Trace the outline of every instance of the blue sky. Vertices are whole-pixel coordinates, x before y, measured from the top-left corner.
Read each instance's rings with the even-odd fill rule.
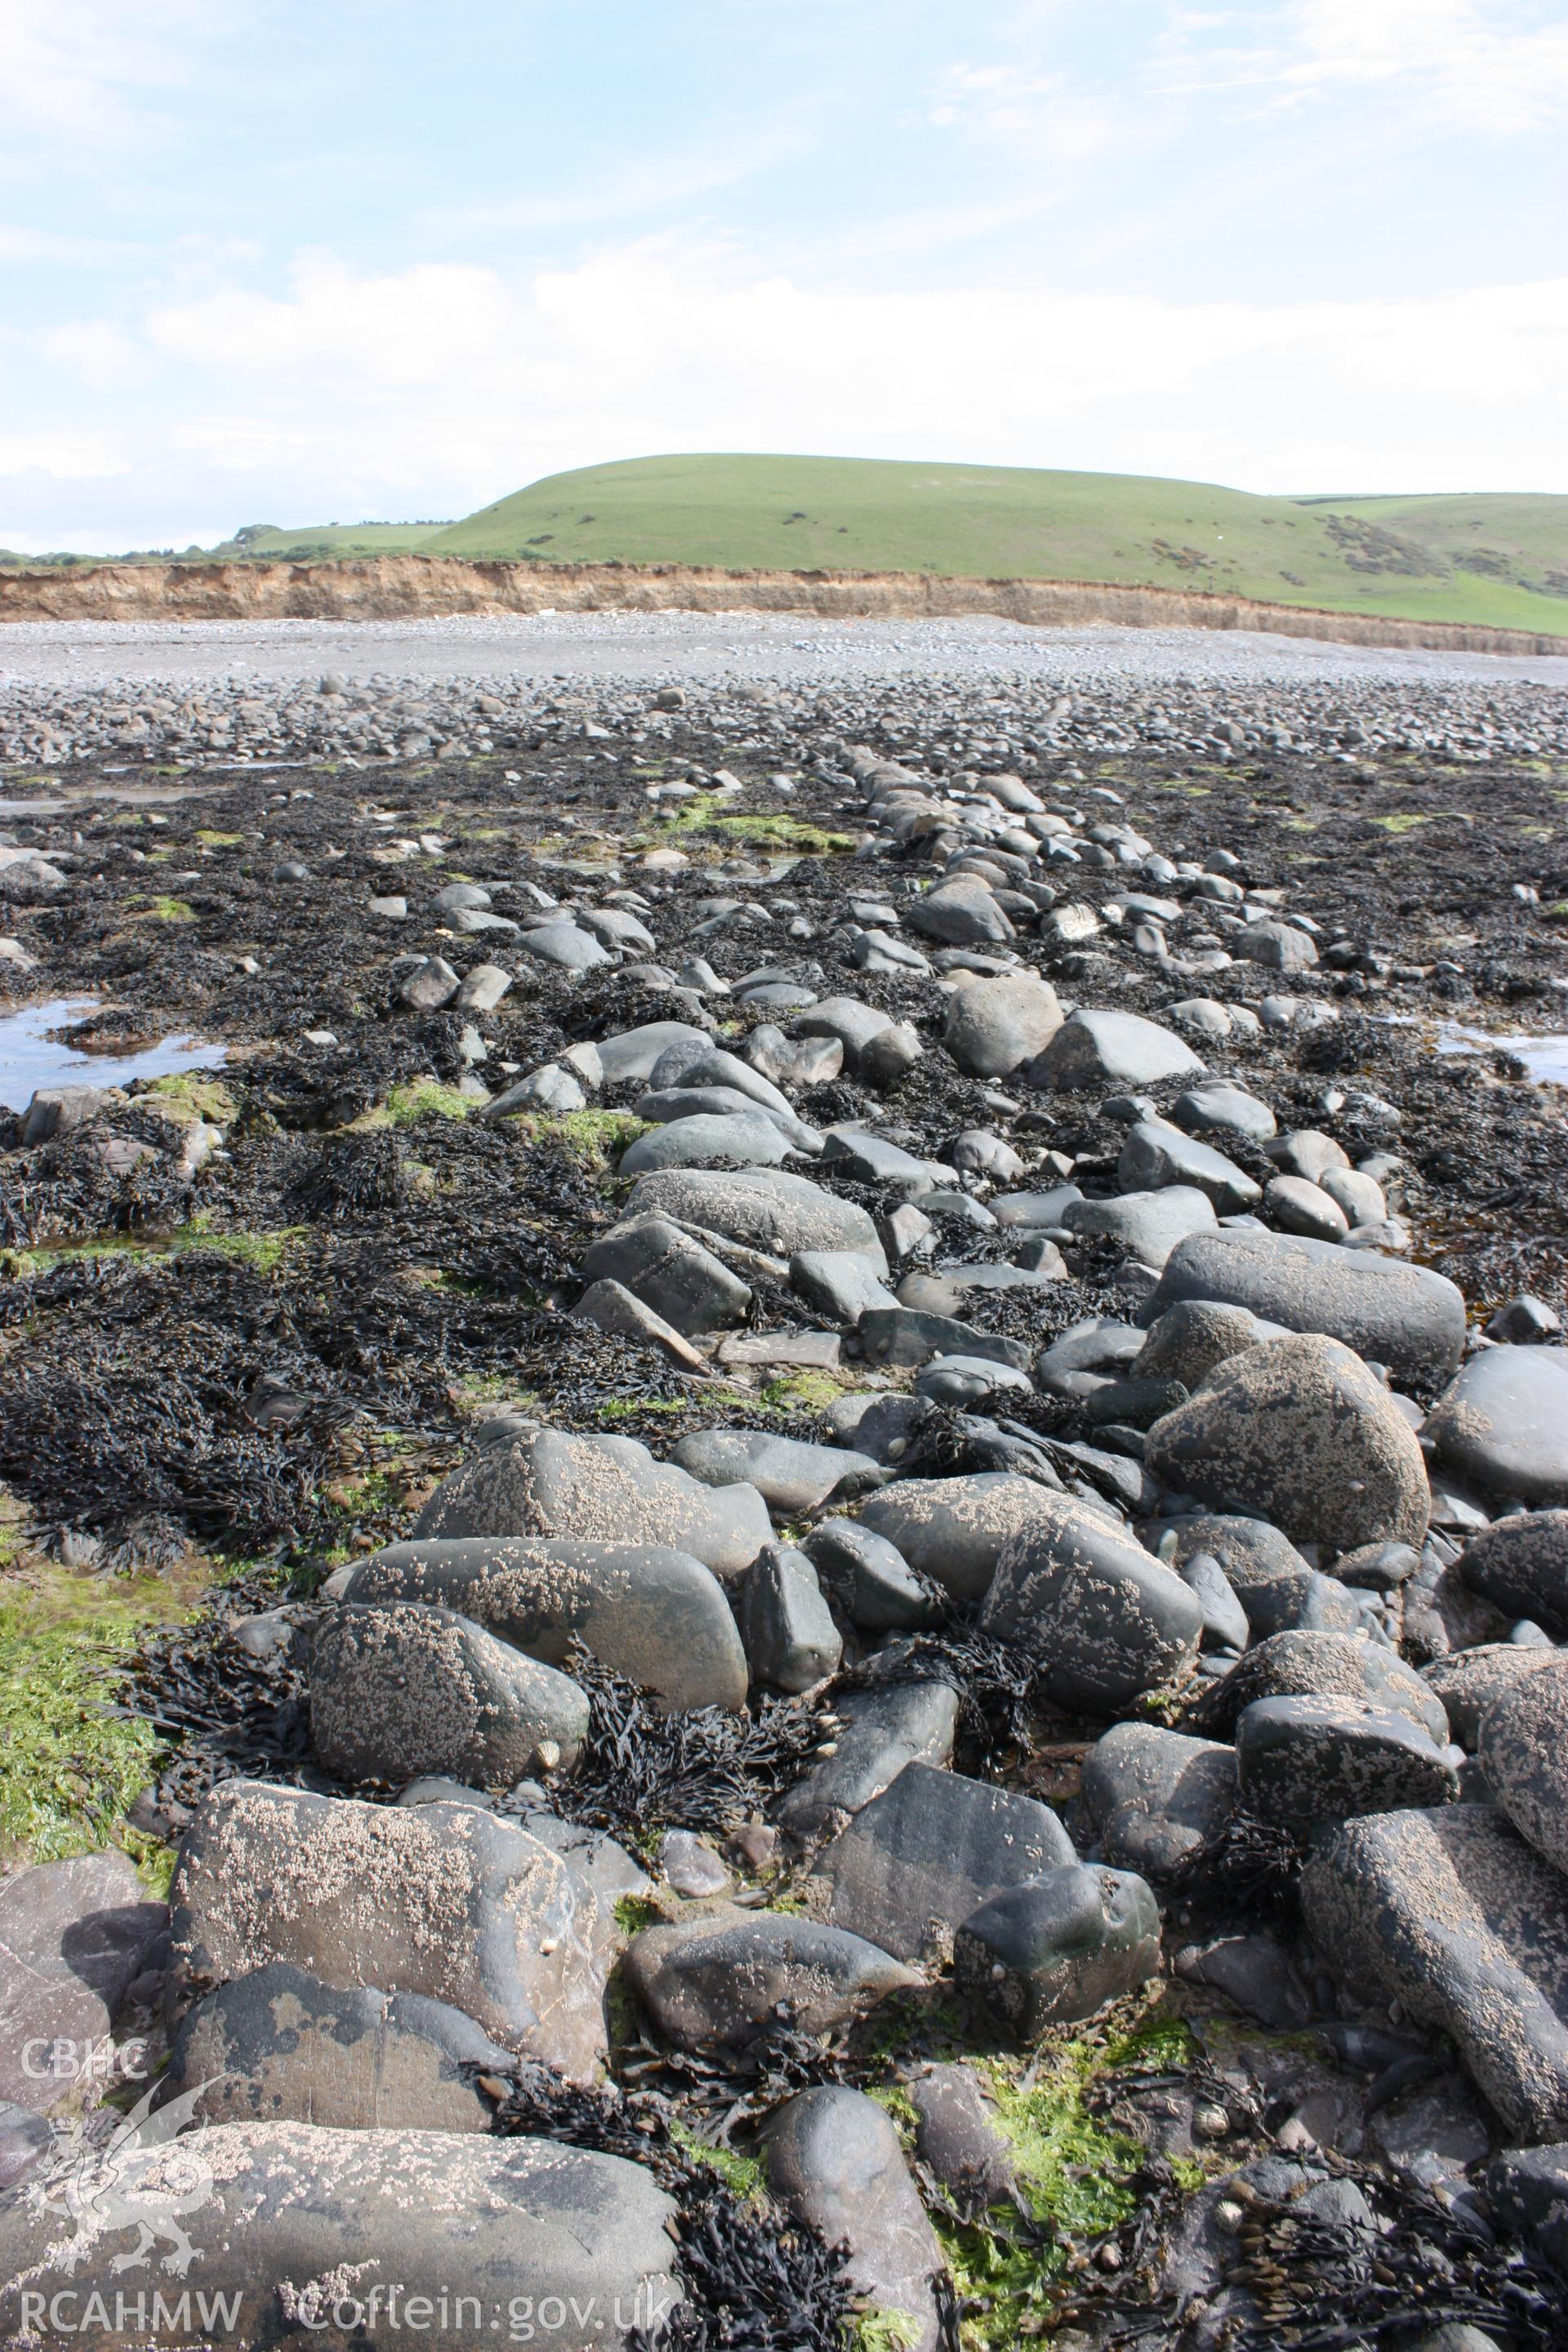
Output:
[[[242,523],[458,515],[544,472],[666,448],[785,449],[1184,474],[1265,489],[1568,488],[1568,0],[1271,0],[1198,8],[1153,0],[0,0],[0,545],[101,548],[211,541]]]

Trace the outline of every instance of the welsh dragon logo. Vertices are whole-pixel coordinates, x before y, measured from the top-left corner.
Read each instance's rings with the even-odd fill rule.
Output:
[[[220,2074],[153,2110],[153,2086],[102,2136],[107,2108],[55,2128],[53,2150],[44,2165],[26,2184],[24,2193],[32,2210],[72,2222],[75,2234],[54,2256],[61,2268],[71,2273],[106,2237],[135,2231],[135,2244],[113,2257],[109,2266],[113,2274],[145,2267],[160,2243],[168,2246],[158,2265],[164,2272],[183,2277],[201,2256],[183,2223],[204,2207],[213,2190],[214,2176],[202,2152],[202,2129],[183,2139],[177,2137],[195,2117],[202,2098]]]

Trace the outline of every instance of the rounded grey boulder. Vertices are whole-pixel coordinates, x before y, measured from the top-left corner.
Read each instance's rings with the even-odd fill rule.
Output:
[[[769,2184],[774,2195],[831,2245],[847,2245],[847,2277],[865,2305],[889,2317],[897,2332],[892,2338],[910,2352],[935,2352],[942,2341],[933,2291],[945,2265],[931,2223],[904,2161],[898,2129],[882,2107],[861,2092],[839,2086],[820,2086],[799,2094],[774,2111],[768,2123],[764,2152]]]
[[[1192,1852],[1216,1837],[1236,1807],[1237,1771],[1234,1749],[1217,1740],[1194,1738],[1151,1724],[1129,1723],[1115,1725],[1089,1750],[1082,1766],[1082,1801],[1098,1828],[1104,1856],[1112,1864],[1158,1880],[1169,1876]]]
[[[720,1576],[735,1575],[747,1567],[773,1534],[765,1502],[751,1486],[706,1486],[678,1467],[658,1463],[646,1446],[627,1438],[541,1429],[479,1451],[441,1484],[416,1520],[413,1538],[540,1537],[676,1547],[689,1553]]]
[[[573,1539],[473,1538],[393,1544],[329,1580],[337,1597],[349,1601],[422,1600],[459,1611],[500,1639],[552,1666],[565,1666],[574,1640],[628,1680],[656,1693],[670,1709],[742,1706],[749,1685],[745,1657],[729,1601],[713,1573],[691,1554],[663,1545],[585,1542]]]
[[[1078,1010],[1066,1021],[1028,1071],[1030,1084],[1061,1089],[1076,1089],[1106,1085],[1144,1087],[1172,1077],[1203,1075],[1205,1064],[1173,1032],[1140,1015],[1114,1011]]]
[[[1152,1891],[1142,1876],[1111,1869],[1074,1864],[1050,1872],[994,1897],[961,1925],[954,1940],[954,1974],[959,1986],[979,2000],[1017,2038],[1031,2041],[1051,2025],[1084,2019],[1160,1973],[1160,1916]]]
[[[1477,1753],[1488,1785],[1500,1807],[1533,1847],[1559,1870],[1568,1874],[1568,1655],[1542,1664],[1539,1671],[1524,1675],[1494,1700],[1481,1722]]]
[[[913,1970],[858,1935],[784,1913],[732,1912],[646,1928],[633,1938],[624,1963],[625,1978],[667,2038],[686,2050],[741,2044],[779,2027],[814,2035],[827,2032],[920,1979]]]
[[[1291,1536],[1347,1550],[1381,1539],[1419,1543],[1425,1537],[1430,1503],[1424,1457],[1415,1433],[1383,1386],[1352,1350],[1328,1337],[1294,1336],[1261,1343],[1215,1368],[1188,1401],[1153,1425],[1147,1436],[1147,1465],[1173,1488],[1192,1493],[1211,1505],[1259,1511]]]
[[[760,1107],[725,1115],[696,1114],[655,1126],[651,1131],[637,1138],[622,1155],[616,1172],[625,1179],[658,1171],[711,1168],[717,1166],[776,1167],[795,1150],[772,1116]]]
[[[1470,1538],[1458,1565],[1463,1581],[1511,1618],[1527,1618],[1538,1623],[1557,1641],[1568,1640],[1568,1510],[1510,1514]]]
[[[986,1472],[943,1479],[903,1479],[868,1498],[861,1509],[860,1523],[890,1542],[917,1575],[928,1578],[955,1601],[980,1599],[990,1585],[999,1554],[1011,1537],[1037,1519],[1054,1498],[1050,1489],[1016,1474]]]
[[[1456,1286],[1439,1275],[1370,1250],[1347,1251],[1337,1244],[1267,1233],[1230,1232],[1192,1235],[1173,1250],[1149,1307],[1152,1318],[1184,1300],[1196,1299],[1239,1306],[1291,1331],[1319,1333],[1339,1339],[1366,1359],[1386,1365],[1396,1380],[1429,1383],[1448,1378],[1458,1361],[1466,1332],[1465,1300]]]
[[[1449,1802],[1458,1795],[1458,1775],[1444,1753],[1405,1715],[1325,1696],[1307,1696],[1260,1699],[1244,1709],[1237,1725],[1236,1751],[1240,1795],[1248,1809],[1265,1818],[1301,1827],[1417,1806],[1429,1807]]]
[[[1449,1735],[1443,1705],[1424,1678],[1394,1652],[1342,1631],[1288,1629],[1259,1642],[1217,1683],[1211,1685],[1191,1714],[1192,1724],[1211,1737],[1232,1738],[1242,1713],[1261,1699],[1312,1696],[1403,1715],[1434,1745],[1446,1745]]]
[[[1045,1493],[1039,1511],[1004,1548],[980,1614],[984,1629],[1004,1639],[1026,1643],[1044,1657],[1049,1696],[1063,1708],[1092,1716],[1111,1715],[1142,1693],[1178,1675],[1197,1656],[1204,1623],[1201,1603],[1183,1580],[1141,1547],[1111,1515],[1077,1498]]]
[[[574,1762],[588,1727],[587,1696],[571,1678],[516,1650],[452,1610],[417,1601],[350,1602],[334,1608],[317,1627],[310,1660],[310,1708],[313,1745],[323,1766],[345,1780],[405,1781],[424,1774],[449,1774],[481,1786],[509,1786],[537,1769]]]
[[[958,974],[960,984],[948,1003],[942,1040],[960,1069],[972,1077],[1005,1076],[1044,1050],[1062,1024],[1063,1015],[1054,987],[1031,971],[1020,971],[967,978]]]
[[[854,1251],[872,1258],[878,1274],[886,1275],[887,1262],[875,1223],[866,1209],[827,1192],[806,1178],[783,1169],[708,1171],[694,1169],[646,1174],[633,1187],[627,1214],[657,1213],[683,1224],[706,1228],[732,1241],[788,1259],[797,1252],[814,1250]]]
[[[1262,1197],[1262,1188],[1222,1152],[1160,1118],[1137,1121],[1129,1130],[1118,1161],[1117,1181],[1127,1192],[1186,1185],[1205,1192],[1218,1213],[1232,1213],[1253,1209]]]
[[[683,1437],[672,1450],[671,1462],[707,1486],[725,1487],[739,1482],[749,1484],[761,1494],[770,1508],[794,1519],[819,1507],[834,1496],[849,1497],[883,1480],[883,1467],[866,1454],[784,1437],[771,1432],[716,1427]]]
[[[1504,1345],[1481,1351],[1468,1361],[1429,1414],[1424,1433],[1435,1444],[1439,1461],[1486,1493],[1539,1507],[1568,1505],[1568,1349],[1557,1347]]]

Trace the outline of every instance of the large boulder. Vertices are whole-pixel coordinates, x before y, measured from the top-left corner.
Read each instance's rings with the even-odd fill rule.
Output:
[[[1568,1654],[1520,1679],[1495,1699],[1481,1722],[1478,1755],[1487,1785],[1500,1807],[1527,1840],[1562,1872],[1568,1873]]]
[[[1265,1233],[1225,1232],[1193,1235],[1173,1250],[1149,1307],[1152,1319],[1185,1299],[1237,1305],[1290,1331],[1327,1335],[1390,1369],[1395,1378],[1429,1387],[1451,1375],[1464,1344],[1466,1323],[1463,1296],[1446,1277],[1371,1250],[1347,1250],[1335,1244]]]
[[[667,2038],[688,2051],[742,2044],[780,2029],[823,2034],[919,1979],[914,1971],[856,1934],[794,1915],[733,1910],[648,1927],[634,1937],[625,1958],[623,1976]]]
[[[1414,1432],[1387,1391],[1352,1350],[1332,1339],[1306,1335],[1266,1341],[1218,1365],[1188,1401],[1155,1423],[1147,1436],[1147,1465],[1170,1486],[1216,1507],[1259,1511],[1292,1537],[1345,1550],[1383,1539],[1418,1544],[1426,1534],[1430,1502],[1424,1457]]]
[[[1011,1538],[1038,1518],[1056,1498],[1051,1489],[1016,1474],[985,1472],[942,1479],[903,1479],[868,1497],[860,1509],[860,1524],[889,1541],[918,1575],[930,1579],[956,1601],[978,1600],[988,1589],[1001,1551]]]
[[[441,1484],[415,1521],[415,1539],[533,1536],[610,1543],[667,1545],[689,1552],[721,1577],[737,1574],[748,1567],[773,1532],[765,1503],[754,1487],[742,1484],[713,1488],[677,1467],[657,1462],[645,1445],[628,1438],[540,1429],[479,1451]]]
[[[1121,1012],[1079,1010],[1069,1016],[1028,1071],[1029,1079],[1034,1085],[1064,1089],[1083,1089],[1102,1086],[1142,1087],[1173,1077],[1203,1075],[1205,1065],[1175,1033],[1140,1015]]]
[[[341,1990],[363,1987],[426,1995],[463,2011],[505,2048],[542,2060],[575,2079],[589,2079],[606,2045],[602,2001],[606,1937],[597,1902],[558,1855],[522,1829],[477,1804],[380,1806],[240,1780],[222,1783],[205,1799],[184,1837],[172,1890],[173,1990],[175,2007],[273,1961],[286,1961]]]
[[[1529,1619],[1559,1641],[1568,1640],[1568,1509],[1509,1514],[1470,1538],[1458,1565],[1464,1582],[1512,1620]]]
[[[993,1895],[1076,1858],[1065,1831],[1049,1807],[999,1788],[911,1761],[834,1840],[819,1864],[828,1886],[827,1916],[835,1923],[912,1963],[947,1945],[959,1924]]]
[[[1057,1704],[1075,1713],[1104,1717],[1117,1712],[1142,1692],[1173,1678],[1196,1660],[1203,1627],[1201,1603],[1182,1579],[1142,1548],[1113,1516],[1075,1497],[1046,1493],[1041,1508],[1004,1546],[981,1610],[981,1625],[1003,1640],[1022,1643],[1044,1659],[1047,1691]]]
[[[353,1601],[334,1608],[316,1627],[310,1660],[310,1706],[313,1745],[323,1766],[344,1780],[403,1781],[427,1773],[449,1773],[480,1786],[509,1786],[537,1769],[574,1762],[588,1727],[588,1699],[575,1681],[500,1641],[464,1615],[422,1601]]]
[[[1568,2137],[1568,1925],[1560,1874],[1491,1807],[1467,1804],[1373,1815],[1346,1822],[1317,1843],[1302,1874],[1301,1902],[1306,1923],[1324,1965],[1367,1998],[1399,2001],[1412,2021],[1448,2032],[1480,2091],[1517,2137],[1534,2141]]]
[[[860,2091],[827,2084],[800,2093],[769,2117],[763,2157],[772,2193],[828,2244],[847,2247],[847,2279],[869,2314],[884,2315],[883,2339],[912,2352],[936,2352],[943,2338],[934,2293],[946,2264],[905,2161],[897,2127],[881,2106]]]
[[[668,1708],[739,1707],[748,1690],[745,1658],[729,1601],[711,1570],[689,1553],[661,1544],[594,1543],[574,1539],[476,1538],[423,1540],[389,1546],[328,1580],[345,1601],[422,1601],[459,1611],[503,1641],[553,1666],[565,1666],[574,1641],[626,1679],[655,1692]]]
[[[707,1486],[724,1487],[745,1482],[759,1492],[771,1509],[793,1520],[819,1508],[834,1496],[847,1497],[881,1482],[885,1474],[877,1461],[858,1452],[787,1438],[772,1432],[718,1428],[691,1433],[672,1449],[671,1462]]]
[[[1467,1362],[1429,1414],[1423,1432],[1443,1465],[1486,1493],[1538,1507],[1568,1505],[1568,1348],[1503,1345],[1481,1351]]]
[[[1085,1807],[1099,1830],[1100,1846],[1110,1864],[1158,1880],[1170,1876],[1191,1853],[1217,1837],[1237,1805],[1237,1770],[1234,1748],[1215,1740],[1191,1737],[1151,1724],[1129,1722],[1116,1725],[1097,1741],[1084,1759],[1081,1786]]]
[[[951,1761],[957,1717],[958,1696],[950,1685],[934,1680],[879,1685],[851,1693],[834,1706],[839,1723],[829,1755],[824,1756],[787,1790],[773,1813],[780,1828],[807,1841],[830,1826],[840,1826],[882,1792],[911,1761],[942,1768]]]
[[[659,1171],[738,1167],[774,1167],[795,1153],[774,1119],[760,1107],[729,1115],[695,1115],[656,1126],[635,1140],[622,1155],[616,1172],[625,1179]]]
[[[806,1178],[781,1168],[725,1171],[668,1171],[641,1177],[633,1188],[628,1205],[629,1214],[657,1213],[680,1223],[707,1229],[732,1241],[787,1259],[802,1250],[851,1250],[871,1257],[879,1275],[887,1272],[887,1261],[875,1223],[868,1211],[825,1190]]]
[[[1243,1710],[1237,1727],[1236,1750],[1240,1796],[1248,1811],[1302,1830],[1349,1818],[1452,1802],[1458,1793],[1458,1774],[1443,1752],[1404,1714],[1333,1697],[1312,1695],[1258,1699]]]
[[[942,1041],[953,1060],[968,1076],[988,1078],[1006,1076],[1044,1050],[1064,1022],[1054,987],[1029,971],[959,978],[959,984],[949,1003],[943,1024]]]
[[[1447,1745],[1448,1734],[1444,1707],[1425,1679],[1391,1650],[1343,1632],[1292,1629],[1280,1632],[1254,1645],[1218,1683],[1209,1685],[1190,1717],[1206,1735],[1232,1738],[1243,1713],[1259,1700],[1310,1696],[1402,1715],[1434,1745]]]
[[[1262,1187],[1218,1150],[1160,1118],[1137,1121],[1129,1130],[1118,1160],[1117,1180],[1124,1191],[1132,1192],[1174,1186],[1193,1187],[1205,1193],[1220,1215],[1252,1210],[1262,1197]]]
[[[1033,2040],[1052,2025],[1089,2018],[1107,2002],[1133,1991],[1160,1971],[1160,1916],[1151,1887],[1137,1874],[1076,1864],[1049,1871],[984,1903],[959,1927],[954,1943],[955,1980],[1020,2039]]]
[[[126,2280],[149,2277],[150,2242],[159,2242],[163,2306],[176,2312],[188,2285],[206,2340],[274,2344],[303,2327],[310,2342],[341,2352],[408,2330],[431,2352],[468,2352],[509,2315],[581,2311],[584,2326],[556,2340],[613,2351],[657,2333],[679,2298],[672,2275],[676,2207],[645,2167],[550,2140],[421,2130],[339,2130],[290,2121],[221,2124],[186,2139],[162,2139],[153,2117],[131,2146],[120,2140],[74,2184],[79,2196],[94,2196],[93,2221],[71,2236],[55,2207],[12,2197],[0,2205],[0,2306],[19,2315],[25,2292],[40,2319],[52,2309],[86,2325],[94,2346],[135,2348],[150,2342],[146,2313],[158,2298]],[[95,2299],[106,2316],[100,2329],[86,2319]]]
[[[742,1323],[752,1301],[752,1290],[729,1266],[668,1218],[649,1213],[625,1219],[590,1246],[583,1257],[583,1270],[591,1284],[604,1280],[618,1281],[679,1331],[696,1338]]]
[[[166,2079],[172,2095],[194,2097],[191,2112],[202,2123],[300,2121],[338,2129],[424,2129],[459,2132],[489,2131],[494,2105],[478,2087],[474,2070],[504,2075],[515,2067],[515,2058],[454,2006],[420,1995],[331,1987],[289,1963],[274,1962],[208,1993],[187,2012],[175,2039]]]

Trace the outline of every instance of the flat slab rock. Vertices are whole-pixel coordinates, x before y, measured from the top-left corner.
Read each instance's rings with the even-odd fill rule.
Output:
[[[193,2113],[201,2123],[301,2121],[342,2129],[404,2128],[482,2133],[490,2127],[494,2105],[477,2086],[472,2069],[506,2074],[516,2061],[458,2009],[417,1994],[389,1994],[372,1989],[337,1990],[287,1963],[274,1963],[216,1990],[188,2011],[174,2043],[167,2080],[176,2095],[199,2093]]]
[[[36,2210],[20,2196],[0,2203],[0,2311],[17,2317],[23,2286],[44,2299],[74,2290],[79,2314],[96,2290],[110,2318],[89,2340],[101,2346],[143,2346],[148,2331],[137,2324],[138,2280],[175,2300],[184,2288],[237,2299],[237,2324],[217,2339],[240,2344],[272,2342],[297,2326],[310,2329],[303,2340],[332,2347],[364,2342],[371,2294],[379,2289],[374,2340],[382,2340],[394,2286],[404,2324],[437,2352],[467,2352],[506,2326],[509,2309],[558,2296],[596,2316],[599,2331],[557,2340],[625,2347],[634,2326],[662,2319],[679,2297],[671,2275],[673,2202],[639,2165],[547,2141],[430,2131],[339,2130],[294,2122],[227,2123],[140,2156],[123,2221],[110,2194],[105,2219],[87,2221],[84,2247],[58,2212]],[[144,2261],[132,2272],[143,2207],[155,2238],[172,2249],[163,2269],[183,2269],[182,2248],[190,2254],[189,2278],[166,2279]]]
[[[1500,1812],[1480,1805],[1394,1811],[1344,1822],[1316,1848],[1303,1873],[1300,1901],[1309,1933],[1327,1967],[1372,1996],[1400,2001],[1411,2018],[1450,2033],[1477,2086],[1519,2138],[1536,2142],[1568,2135],[1568,1920],[1562,1876],[1517,1833]]]
[[[130,1859],[119,1852],[37,1865],[18,1872],[0,1885],[0,2100],[42,2114],[73,2095],[79,2087],[73,2074],[39,2073],[36,2051],[29,2066],[26,2054],[36,2041],[96,2043],[107,2035],[131,1984],[142,1969],[148,1947],[168,1923],[165,1906],[150,1901]]]

